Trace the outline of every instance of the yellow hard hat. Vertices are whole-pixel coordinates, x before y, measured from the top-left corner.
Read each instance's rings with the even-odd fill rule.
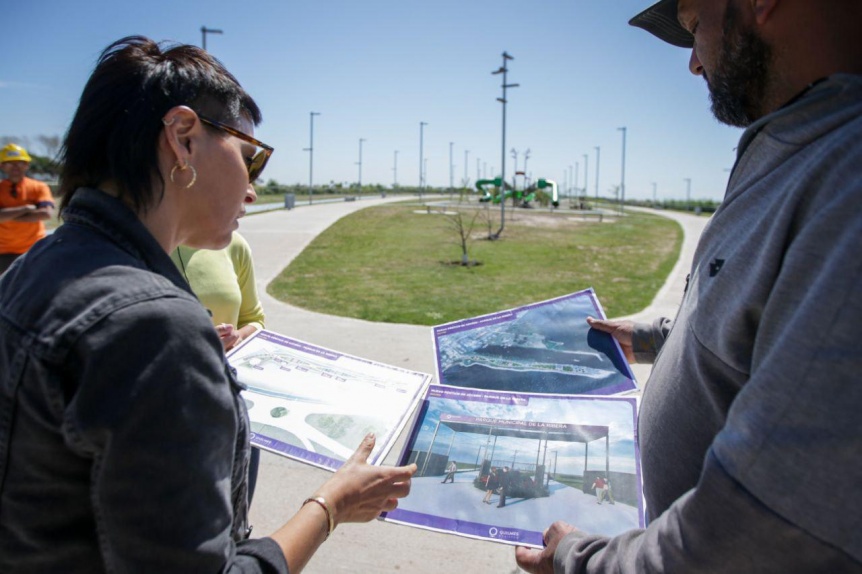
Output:
[[[0,149],[0,163],[5,162],[20,161],[31,162],[31,158],[24,148],[16,144],[10,143]]]

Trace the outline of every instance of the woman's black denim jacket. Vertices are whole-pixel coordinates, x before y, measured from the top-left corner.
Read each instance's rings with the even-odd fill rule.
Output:
[[[238,385],[225,358],[209,317],[167,255],[135,215],[120,201],[98,190],[79,189],[64,212],[65,225],[37,244],[0,278],[0,572],[61,572],[138,571],[153,572],[288,571],[282,554],[271,539],[247,540],[247,508],[248,420]]]

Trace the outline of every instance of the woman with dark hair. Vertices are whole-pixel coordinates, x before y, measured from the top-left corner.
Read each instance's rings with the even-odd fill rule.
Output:
[[[61,180],[63,227],[37,244],[0,281],[0,572],[81,571],[226,572],[299,572],[338,523],[367,521],[394,507],[408,492],[415,467],[375,467],[366,463],[375,441],[370,434],[344,466],[323,484],[282,528],[267,538],[248,540],[247,509],[248,421],[238,384],[224,358],[221,344],[209,317],[168,255],[180,244],[215,250],[229,245],[249,185],[261,172],[273,150],[250,135],[262,117],[257,106],[230,73],[206,52],[191,46],[163,47],[143,37],[129,37],[112,44],[102,54],[84,92],[65,139]]]

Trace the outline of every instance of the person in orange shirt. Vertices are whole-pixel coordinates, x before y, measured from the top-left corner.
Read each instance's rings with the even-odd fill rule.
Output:
[[[46,234],[43,221],[52,217],[54,210],[53,196],[46,184],[26,177],[31,158],[23,147],[11,143],[0,149],[0,168],[7,178],[0,182],[0,274],[6,271],[13,261],[30,249],[32,245]]]

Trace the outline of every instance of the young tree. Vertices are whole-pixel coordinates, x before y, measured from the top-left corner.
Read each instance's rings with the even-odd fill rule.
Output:
[[[446,218],[451,228],[457,236],[457,242],[461,250],[461,259],[460,264],[467,267],[470,263],[468,250],[470,245],[472,232],[477,221],[482,214],[482,210],[476,210],[468,222],[461,211],[458,211],[454,214],[447,214]]]

